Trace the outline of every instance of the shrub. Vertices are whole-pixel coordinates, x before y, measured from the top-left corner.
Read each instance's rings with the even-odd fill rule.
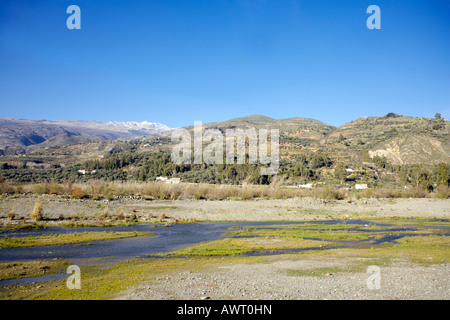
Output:
[[[117,216],[117,219],[120,220],[125,220],[125,216],[123,210],[121,210]]]
[[[445,199],[450,198],[450,187],[444,185],[440,185],[437,189],[435,195],[438,198]]]
[[[283,199],[292,198],[294,194],[295,193],[293,189],[282,188],[278,188],[273,195],[273,198],[276,199]]]
[[[134,213],[130,215],[127,220],[130,222],[138,222],[138,218],[136,214]]]
[[[46,183],[39,183],[41,184],[36,184],[31,187],[32,194],[33,193],[42,195],[44,194],[48,194],[49,192],[48,184]]]
[[[16,215],[14,209],[10,209],[12,210],[8,213],[8,220],[14,220],[14,219]]]
[[[0,194],[12,194],[16,192],[15,188],[14,187],[12,184],[6,181],[2,181],[4,182],[0,182]]]
[[[241,200],[247,200],[252,199],[258,197],[258,191],[250,186],[244,186],[241,191],[240,190],[239,196]]]
[[[36,221],[41,221],[43,218],[43,206],[42,201],[39,197],[35,202],[33,210],[30,216],[31,220]]]
[[[55,194],[60,195],[64,193],[64,189],[63,186],[57,183],[53,182],[52,182],[47,185],[48,190],[48,194]]]
[[[84,199],[88,197],[88,194],[83,190],[79,188],[77,188],[73,190],[72,189],[71,196],[78,199]]]
[[[415,187],[417,188],[405,189],[404,193],[404,197],[407,198],[424,198],[428,196],[429,192],[420,187]]]
[[[327,200],[340,200],[344,199],[345,195],[343,192],[338,190],[331,186],[324,186],[326,187],[321,187],[316,189],[313,193],[313,197],[319,198]]]
[[[99,215],[99,218],[102,220],[106,220],[109,216],[109,209],[107,206],[104,211]]]

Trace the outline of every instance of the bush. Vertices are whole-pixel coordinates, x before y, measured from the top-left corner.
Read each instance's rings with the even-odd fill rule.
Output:
[[[8,181],[3,181],[5,182],[0,182],[0,194],[12,194],[16,192],[16,190],[12,184],[7,182]]]
[[[62,185],[54,182],[52,182],[48,184],[48,194],[55,194],[60,195],[64,193],[64,189]]]
[[[440,185],[437,189],[435,195],[437,198],[444,199],[450,198],[450,187],[444,185]]]
[[[313,197],[328,200],[341,200],[345,198],[345,192],[342,190],[338,190],[331,186],[324,186],[326,187],[321,187],[314,190],[313,193]]]
[[[33,210],[30,216],[31,220],[36,221],[41,221],[43,218],[43,206],[42,201],[39,197],[35,202]]]
[[[88,194],[83,190],[79,188],[75,188],[77,189],[72,190],[72,192],[70,193],[72,197],[79,199],[84,199],[88,197]]]
[[[239,193],[239,198],[242,200],[248,200],[259,197],[260,195],[258,188],[254,188],[251,186],[243,186]]]
[[[121,210],[117,216],[117,219],[120,220],[125,220],[125,216],[123,210]]]
[[[103,213],[100,214],[99,217],[100,220],[104,220],[108,219],[109,215],[109,209],[110,208],[106,207],[103,212]]]
[[[296,191],[292,189],[282,188],[278,188],[273,195],[273,198],[276,199],[285,199],[292,198],[295,192]]]
[[[14,209],[10,209],[12,210],[8,213],[8,220],[14,220],[14,219],[16,215]]]

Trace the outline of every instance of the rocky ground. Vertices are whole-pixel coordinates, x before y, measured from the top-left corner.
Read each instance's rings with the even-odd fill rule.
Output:
[[[44,218],[57,220],[61,215],[65,218],[75,217],[87,219],[96,219],[107,209],[110,219],[122,212],[126,216],[136,215],[142,221],[150,221],[155,220],[164,215],[166,220],[183,219],[194,219],[198,221],[239,220],[312,220],[399,217],[415,217],[446,218],[450,217],[450,199],[433,199],[429,198],[413,199],[367,199],[326,201],[321,199],[306,198],[275,200],[219,201],[197,200],[152,201],[128,199],[123,199],[110,201],[104,200],[87,200],[69,199],[54,195],[42,196]],[[0,221],[6,224],[9,211],[15,211],[15,220],[28,219],[37,197],[25,196],[1,197],[0,204]]]
[[[375,285],[366,284],[370,275],[365,268],[358,272],[341,272],[320,274],[316,276],[308,275],[295,275],[295,270],[304,271],[309,269],[326,268],[334,268],[350,263],[349,258],[331,257],[316,257],[298,258],[285,257],[273,257],[272,261],[264,263],[242,264],[234,264],[222,266],[216,266],[205,271],[198,272],[188,271],[178,272],[132,288],[120,295],[117,299],[151,299],[162,300],[184,299],[245,300],[262,299],[266,300],[283,299],[295,300],[324,299],[336,300],[345,299],[360,300],[371,299],[380,300],[403,299],[450,299],[449,264],[432,265],[427,266],[402,262],[395,263],[389,266],[380,268],[380,284],[378,289]]]

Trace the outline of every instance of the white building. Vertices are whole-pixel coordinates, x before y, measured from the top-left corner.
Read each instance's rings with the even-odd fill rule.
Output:
[[[355,189],[361,190],[364,189],[368,189],[368,188],[367,184],[355,184]]]
[[[85,175],[86,174],[93,174],[97,172],[97,170],[85,171],[87,170],[78,170],[78,173]]]
[[[163,177],[161,176],[156,178],[156,181],[163,181],[167,183],[179,183],[181,182],[181,178],[173,178]]]
[[[168,183],[174,183],[176,184],[181,182],[181,179],[179,178],[172,178],[170,179],[169,179],[165,182]]]

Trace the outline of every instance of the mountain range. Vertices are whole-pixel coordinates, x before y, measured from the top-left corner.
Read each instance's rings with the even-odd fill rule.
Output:
[[[11,153],[23,152],[30,149],[36,149],[25,147],[33,146],[52,141],[51,145],[62,145],[75,144],[97,140],[106,140],[129,139],[145,136],[154,136],[171,129],[163,124],[145,121],[137,122],[132,121],[128,122],[122,122],[78,121],[60,120],[58,121],[0,118],[0,149],[3,149],[3,154],[9,148]]]
[[[338,127],[333,126],[314,119],[296,117],[285,119],[275,119],[261,115],[252,115],[220,122],[206,123],[204,127],[218,129],[222,131],[228,128],[268,128],[280,130],[280,153],[282,158],[293,158],[298,154],[320,150],[328,154],[335,161],[363,162],[376,156],[385,157],[391,164],[408,164],[421,163],[436,164],[440,162],[450,163],[450,121],[440,118],[417,118],[390,113],[384,116],[359,118]],[[56,121],[0,118],[0,155],[11,155],[25,153],[35,153],[37,149],[43,154],[42,150],[52,148],[53,154],[57,148],[69,146],[80,149],[96,148],[101,143],[107,142],[111,148],[122,140],[139,140],[158,141],[157,148],[169,148],[171,128],[159,123],[145,121],[129,122],[70,121],[66,120]],[[64,148],[64,154],[71,154],[71,150]],[[84,148],[78,146],[89,146]]]

